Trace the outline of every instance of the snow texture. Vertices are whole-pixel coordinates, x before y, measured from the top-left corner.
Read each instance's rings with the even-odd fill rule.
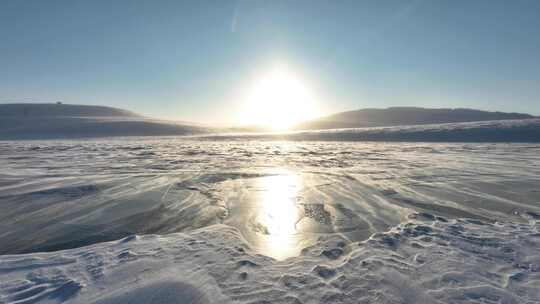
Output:
[[[247,141],[242,137],[234,140],[206,141],[173,138],[66,141],[22,141],[0,142],[0,278],[0,303],[410,303],[540,303],[540,190],[540,146],[532,144],[304,142],[284,141]]]

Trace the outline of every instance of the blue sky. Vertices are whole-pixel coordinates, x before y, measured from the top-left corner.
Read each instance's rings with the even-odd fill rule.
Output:
[[[0,5],[0,102],[48,102],[60,100],[66,103],[97,104],[115,106],[158,117],[205,122],[231,122],[239,108],[243,92],[249,84],[276,64],[284,64],[315,93],[324,113],[361,108],[397,106],[462,107],[540,114],[540,1],[459,0],[333,1],[256,1],[157,1],[1,0]]]

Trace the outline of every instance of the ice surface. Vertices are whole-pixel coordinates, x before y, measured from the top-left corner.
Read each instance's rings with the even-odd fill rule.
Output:
[[[540,301],[540,235],[537,222],[540,218],[540,146],[532,144],[459,144],[257,141],[203,141],[174,138],[130,138],[113,140],[0,142],[0,255],[0,303],[170,303],[173,298],[180,303],[426,303],[536,303]]]

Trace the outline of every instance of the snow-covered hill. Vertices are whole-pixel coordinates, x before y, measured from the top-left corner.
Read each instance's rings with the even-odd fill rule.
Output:
[[[71,138],[86,138],[120,136],[156,136],[200,134],[208,131],[208,129],[195,125],[152,119],[141,116],[125,110],[110,107],[78,105],[54,104],[0,104],[0,140],[21,139],[48,139]]]
[[[296,126],[296,130],[328,129],[345,128],[375,127],[413,125],[451,123],[502,120],[535,118],[533,115],[517,113],[494,112],[471,109],[459,108],[454,109],[448,108],[430,108],[408,107],[391,107],[384,109],[364,109],[338,113],[310,121],[305,122]]]
[[[338,130],[335,123],[327,129],[288,132],[280,133],[226,133],[231,129],[205,127],[194,124],[160,120],[144,117],[125,110],[108,107],[58,104],[2,104],[0,108],[0,140],[35,139],[64,139],[124,136],[175,136],[200,135],[215,139],[253,138],[262,139],[313,140],[358,141],[400,141],[423,142],[540,142],[540,119],[524,114],[489,112],[470,110],[445,110],[438,114],[427,115],[423,121],[415,115],[419,113],[431,113],[435,110],[413,111],[414,115],[405,115],[399,119],[395,115],[381,115],[379,124],[389,123],[387,118],[394,117],[394,123],[398,121],[405,125],[381,127],[343,128]],[[424,124],[434,118],[438,120],[476,119],[481,120],[492,118],[497,120],[484,121]],[[397,108],[399,113],[411,111],[418,108]],[[521,117],[524,119],[500,120],[500,118]],[[410,124],[415,121],[423,124]],[[335,117],[344,116],[338,113]]]
[[[0,104],[0,117],[7,117],[18,118],[23,117],[27,118],[46,117],[141,117],[133,112],[112,107],[88,105],[77,105],[57,103],[53,104],[49,103],[20,103],[16,104]]]

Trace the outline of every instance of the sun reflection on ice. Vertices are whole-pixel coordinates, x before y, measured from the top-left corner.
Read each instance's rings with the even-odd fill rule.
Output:
[[[297,206],[298,195],[302,186],[300,177],[292,172],[287,171],[278,175],[268,176],[259,180],[256,186],[257,192],[255,211],[254,224],[257,228],[255,244],[262,253],[277,259],[285,259],[285,258],[298,255],[303,247],[305,240],[303,234],[296,230],[296,225],[299,219],[299,210]]]

